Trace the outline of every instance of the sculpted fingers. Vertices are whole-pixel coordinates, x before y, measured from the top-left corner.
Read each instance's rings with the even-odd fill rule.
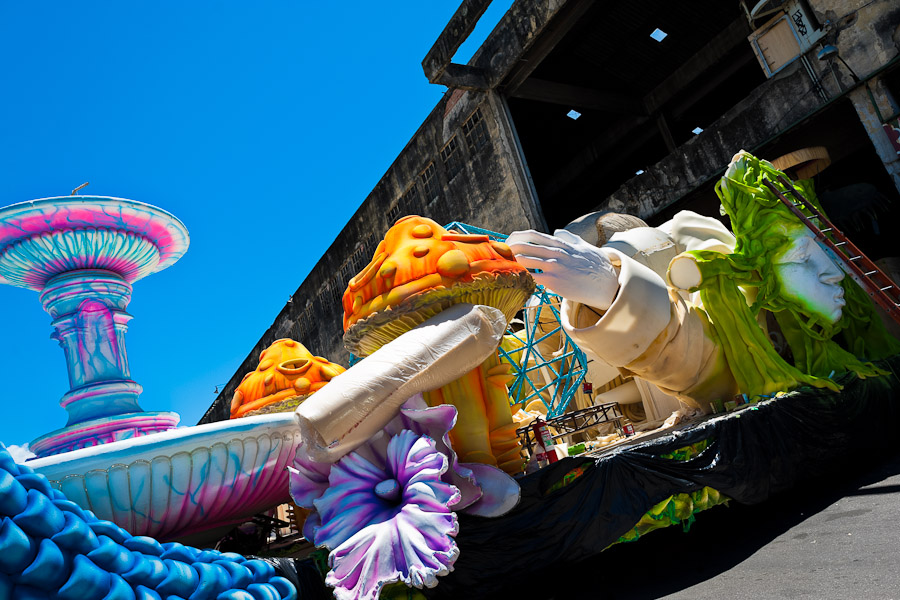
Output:
[[[573,254],[573,253],[560,248],[541,245],[529,244],[516,243],[512,244],[508,244],[513,253],[517,255],[526,256],[548,260],[564,260]]]
[[[559,239],[568,244],[575,246],[583,244],[588,244],[579,236],[567,230],[563,229],[558,229],[554,231],[554,236]]]
[[[590,252],[586,253],[584,248],[575,247],[564,241],[551,236],[534,231],[517,232],[509,236],[506,243],[517,257],[517,261],[527,268],[544,270],[553,269],[577,269],[585,267],[584,262]]]
[[[538,283],[547,287],[546,278],[551,276],[559,278],[563,277],[572,278],[572,274],[576,271],[568,265],[553,258],[548,258],[523,255],[518,255],[516,258],[517,262],[531,271],[532,276]]]
[[[545,271],[532,274],[532,278],[533,277],[536,283],[556,293],[553,289],[553,285],[558,281],[558,278],[554,275]]]
[[[535,242],[541,238],[539,237],[546,235],[534,230],[522,230],[520,231],[516,231],[507,236],[506,244]]]
[[[566,299],[604,309],[608,308],[618,289],[618,284],[616,272],[606,255],[599,249],[568,231],[558,230],[554,236],[531,230],[512,233],[506,241],[520,264],[531,270],[540,271],[532,274],[537,283]]]
[[[541,257],[518,253],[514,250],[517,262],[528,269],[533,269],[546,270],[548,264],[552,264],[551,260]]]
[[[572,247],[570,243],[556,236],[531,230],[523,231],[514,232],[507,238],[506,243],[512,247],[513,244],[525,244],[549,248],[558,248],[571,251]]]
[[[538,283],[551,292],[568,299],[572,294],[567,285],[568,282],[563,278],[554,273],[543,272],[545,273],[534,274],[533,276]]]

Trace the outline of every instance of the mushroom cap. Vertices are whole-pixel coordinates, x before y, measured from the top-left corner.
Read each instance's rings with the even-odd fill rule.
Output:
[[[462,234],[449,231],[430,219],[418,216],[407,216],[397,221],[379,244],[372,260],[362,271],[351,279],[342,297],[345,347],[356,356],[365,356],[453,304],[468,303],[492,306],[502,311],[509,321],[521,308],[534,289],[534,281],[525,268],[517,262],[506,243],[491,240],[485,235]]]
[[[283,412],[292,410],[310,395],[323,387],[334,377],[346,370],[342,366],[330,362],[323,357],[315,356],[300,343],[290,339],[281,339],[276,341],[260,354],[260,361],[257,369],[246,374],[234,394],[231,407],[231,418],[236,418],[274,412]]]

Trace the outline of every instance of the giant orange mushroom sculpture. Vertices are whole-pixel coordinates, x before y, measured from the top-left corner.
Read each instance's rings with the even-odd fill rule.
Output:
[[[258,368],[246,374],[233,395],[231,407],[231,418],[238,418],[252,415],[293,410],[310,395],[323,387],[334,377],[345,371],[343,367],[311,353],[300,343],[290,339],[281,339],[276,341],[260,354]]]
[[[417,216],[409,216],[401,219],[389,229],[370,263],[350,281],[342,299],[344,312],[345,347],[358,356],[365,356],[450,306],[459,303],[482,304],[500,309],[509,321],[535,289],[533,280],[525,268],[518,264],[506,244],[490,240],[487,236],[449,232],[432,220]],[[425,395],[429,405],[452,403],[458,410],[457,424],[450,433],[451,443],[462,461],[496,465],[510,473],[520,472],[523,463],[512,417],[506,385],[512,378],[509,364],[500,362],[496,352],[479,367],[463,377]]]

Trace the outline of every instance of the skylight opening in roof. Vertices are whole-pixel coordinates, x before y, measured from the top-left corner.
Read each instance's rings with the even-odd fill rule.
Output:
[[[657,27],[650,35],[651,38],[658,42],[662,42],[666,38],[668,34]]]
[[[693,134],[697,135],[701,133],[702,133],[703,129],[702,128],[698,126],[699,127],[695,127],[692,131]]]
[[[567,113],[567,116],[573,120],[577,120],[581,115],[581,113],[573,109]]]

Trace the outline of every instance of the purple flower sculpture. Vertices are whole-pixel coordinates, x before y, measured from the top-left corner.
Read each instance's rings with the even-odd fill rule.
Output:
[[[448,458],[436,449],[433,439],[403,429],[388,441],[383,453],[370,446],[369,459],[354,451],[332,466],[328,479],[328,488],[322,496],[313,501],[322,523],[315,532],[315,544],[330,548],[329,563],[332,568],[325,582],[334,587],[337,600],[376,599],[384,584],[400,581],[409,586],[432,587],[437,584],[437,576],[449,573],[459,553],[453,538],[458,531],[456,515],[449,508],[460,500],[459,489],[441,480],[448,467]]]
[[[303,534],[309,540],[332,551],[329,558],[332,568],[326,581],[334,587],[336,598],[376,598],[383,585],[396,580],[417,587],[437,585],[437,576],[448,573],[458,553],[453,537],[457,533],[455,512],[463,511],[482,516],[500,516],[518,503],[520,489],[514,480],[499,469],[487,465],[459,463],[450,443],[449,432],[455,424],[458,413],[453,405],[428,406],[419,394],[409,399],[384,429],[333,465],[311,461],[301,443],[290,471],[291,496],[298,505],[312,510],[304,525]]]
[[[322,522],[315,508],[314,501],[323,495],[328,486],[328,479],[332,464],[313,462],[303,455],[302,451],[299,447],[293,466],[288,466],[290,477],[290,494],[296,504],[301,507],[311,510],[303,525],[303,536],[311,542],[315,542],[315,534]]]

